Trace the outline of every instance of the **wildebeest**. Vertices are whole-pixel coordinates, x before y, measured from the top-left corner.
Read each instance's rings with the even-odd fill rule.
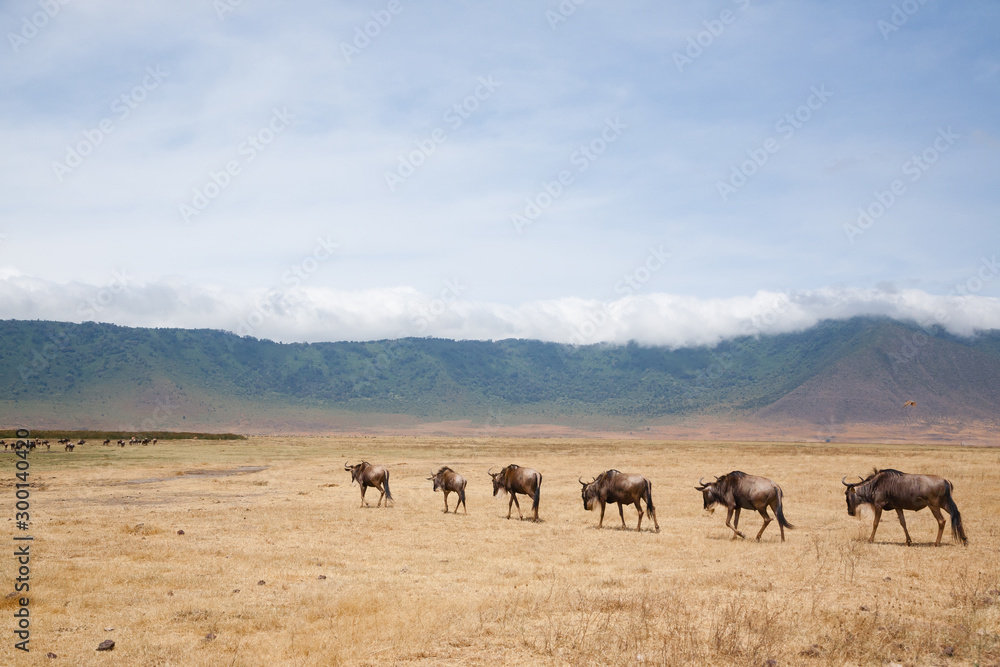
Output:
[[[593,510],[595,501],[599,502],[601,511],[599,529],[603,525],[606,503],[617,503],[623,528],[627,527],[623,515],[623,504],[634,504],[638,513],[637,532],[640,528],[644,513],[639,503],[644,499],[648,514],[654,522],[655,530],[659,531],[651,494],[651,485],[648,479],[640,475],[623,473],[613,469],[602,473],[589,483],[579,479],[582,486],[582,497],[585,510]]]
[[[365,460],[360,463],[352,466],[345,462],[345,470],[351,472],[352,482],[357,482],[361,489],[361,508],[366,505],[364,499],[367,487],[373,487],[379,490],[381,495],[376,507],[380,507],[384,498],[388,508],[388,502],[393,500],[389,487],[389,471],[383,466],[373,466]]]
[[[767,512],[768,506],[773,510],[778,521],[781,534],[781,540],[784,541],[784,528],[794,528],[784,517],[782,500],[783,493],[780,487],[767,478],[749,475],[741,471],[732,471],[707,484],[700,480],[696,489],[703,493],[704,509],[711,511],[716,503],[728,507],[726,524],[734,533],[732,540],[738,537],[745,538],[744,534],[737,530],[741,509],[757,510],[765,520],[756,538],[759,542],[764,531],[772,519]],[[735,511],[735,520],[731,526],[730,521]]]
[[[450,492],[455,492],[458,496],[458,500],[455,507],[455,514],[460,503],[467,514],[467,510],[465,494],[465,490],[467,482],[465,478],[448,467],[444,466],[435,474],[428,478],[433,484],[433,491],[442,490],[444,495],[445,513],[449,512],[448,503],[448,496]]]
[[[65,450],[72,452],[75,446],[73,443],[69,442],[65,444]]]
[[[517,506],[519,518],[523,519],[516,494],[522,494],[532,496],[533,520],[537,522],[540,496],[540,488],[542,481],[542,475],[533,469],[521,467],[515,464],[511,464],[496,473],[488,471],[493,481],[493,493],[494,497],[502,490],[510,495],[507,520],[510,518],[512,506]]]
[[[907,547],[912,544],[905,522],[903,510],[917,511],[928,506],[937,521],[939,528],[935,545],[939,547],[946,522],[941,513],[942,507],[950,514],[953,538],[964,545],[968,544],[959,511],[952,497],[953,485],[946,479],[933,475],[908,474],[892,469],[875,470],[868,477],[857,483],[846,483],[846,476],[841,481],[847,488],[845,492],[849,516],[855,516],[857,507],[862,504],[870,505],[874,511],[873,529],[868,541],[873,542],[883,510],[895,510],[905,535]]]

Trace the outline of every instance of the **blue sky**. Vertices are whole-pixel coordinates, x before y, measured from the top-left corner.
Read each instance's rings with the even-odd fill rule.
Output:
[[[1000,227],[997,223],[1000,163],[1000,7],[994,3],[888,2],[503,2],[264,3],[259,0],[137,3],[15,0],[0,7],[0,86],[0,317],[209,328],[283,340],[340,340],[422,335],[468,338],[526,337],[578,342],[709,343],[742,333],[796,330],[825,317],[882,314],[944,326],[961,334],[1000,326]]]

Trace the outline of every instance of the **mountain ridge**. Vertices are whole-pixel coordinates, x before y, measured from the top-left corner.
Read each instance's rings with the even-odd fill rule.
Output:
[[[131,328],[111,324],[0,320],[0,420],[8,425],[24,419],[50,422],[45,426],[158,430],[208,428],[248,431],[326,431],[362,425],[366,428],[442,423],[593,425],[621,432],[693,421],[795,422],[814,432],[850,424],[906,427],[974,424],[979,428],[995,427],[1000,403],[1000,332],[989,331],[969,340],[885,318],[859,317],[846,320],[826,320],[802,332],[738,338],[711,347],[667,348],[633,344],[573,346],[529,340],[465,341],[425,338],[357,342],[277,343],[214,330]],[[917,409],[902,410],[905,400],[917,400]]]

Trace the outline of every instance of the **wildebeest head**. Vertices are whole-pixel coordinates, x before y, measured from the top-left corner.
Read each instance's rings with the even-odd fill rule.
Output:
[[[427,479],[433,482],[433,491],[436,492],[445,488],[445,477],[450,473],[455,474],[448,466],[443,467],[436,473]]]
[[[846,488],[845,493],[847,505],[847,509],[849,516],[856,516],[857,507],[863,502],[858,493],[856,487],[870,480],[874,475],[874,473],[867,479],[859,477],[860,481],[856,483],[846,483],[846,476],[842,479],[842,483]]]
[[[500,490],[505,489],[503,482],[503,477],[509,466],[498,472],[493,472],[491,468],[488,472],[492,479],[493,485],[493,496],[496,496]]]
[[[351,472],[352,480],[352,484],[355,482],[361,483],[363,474],[366,469],[372,465],[367,462],[363,461],[360,463],[352,466],[345,462],[345,471]]]
[[[598,498],[598,489],[597,478],[596,478],[590,482],[585,482],[580,478],[579,478],[582,488],[581,492],[583,503],[585,510],[589,511],[593,509],[594,505]]]
[[[710,513],[714,513],[714,506],[722,501],[718,488],[719,483],[721,478],[716,477],[714,482],[705,483],[702,477],[695,489],[703,493],[703,499],[704,503],[703,508]]]

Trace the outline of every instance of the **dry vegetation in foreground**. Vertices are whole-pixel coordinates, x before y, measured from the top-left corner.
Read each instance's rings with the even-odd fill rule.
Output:
[[[33,530],[31,655],[15,654],[12,637],[14,600],[0,598],[6,618],[0,664],[218,665],[465,664],[990,665],[1000,661],[1000,450],[951,447],[477,439],[272,438],[230,443],[183,441],[123,449],[89,445],[72,452],[31,454]],[[940,474],[952,480],[971,545],[931,547],[937,526],[928,511],[907,515],[915,546],[906,548],[897,520],[885,514],[875,544],[866,543],[871,517],[848,518],[840,477],[867,472],[874,466]],[[761,541],[730,541],[723,511],[707,516],[693,486],[699,477],[734,469],[771,477],[784,488],[786,516],[797,528],[781,543],[774,523]],[[577,479],[613,467],[651,478],[661,533],[622,531],[613,507],[599,531],[597,514],[583,511]],[[542,471],[541,523],[505,521],[506,500],[492,498],[486,468],[514,461]],[[360,494],[342,467],[346,458],[388,465],[395,504],[389,509],[359,508]],[[426,477],[443,464],[467,476],[469,516],[447,514]],[[0,476],[4,496],[12,498],[13,458],[7,453]],[[5,588],[10,586],[12,557],[0,558]],[[97,644],[110,637],[118,644],[112,652],[96,653]],[[756,532],[760,518],[744,512],[742,525]],[[262,471],[218,474],[242,466],[268,466]],[[625,518],[633,528],[637,515],[627,507]]]

